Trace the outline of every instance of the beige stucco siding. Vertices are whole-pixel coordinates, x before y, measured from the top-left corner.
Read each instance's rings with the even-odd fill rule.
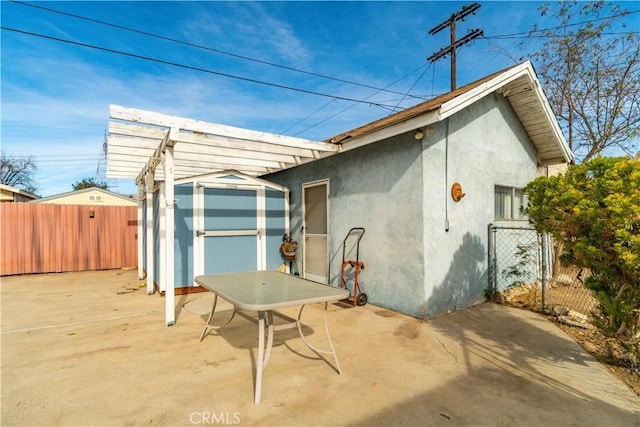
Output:
[[[93,205],[116,206],[136,206],[137,204],[135,200],[127,200],[121,197],[115,196],[98,191],[89,191],[80,193],[57,197],[41,201],[41,203],[58,204],[83,205]]]
[[[0,201],[4,202],[5,201],[13,201],[14,197],[12,192],[4,190],[5,189],[0,189]]]

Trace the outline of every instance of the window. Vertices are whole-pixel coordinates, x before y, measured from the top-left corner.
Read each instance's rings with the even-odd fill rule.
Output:
[[[527,218],[521,213],[521,209],[526,203],[526,198],[522,189],[512,187],[500,186],[495,186],[495,218],[498,220],[521,220]]]

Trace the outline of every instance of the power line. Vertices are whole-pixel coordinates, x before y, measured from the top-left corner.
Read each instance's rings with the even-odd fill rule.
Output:
[[[294,127],[316,114],[336,100],[343,100],[356,103],[338,113],[331,116],[331,118],[351,108],[359,103],[363,103],[393,111],[398,107],[399,103],[395,106],[388,105],[382,101],[378,103],[367,101],[371,96],[361,100],[337,96],[266,82],[177,63],[111,49],[29,32],[0,26],[0,28],[25,34],[61,42],[127,56],[135,58],[188,69],[259,84],[331,98],[329,102],[324,105],[287,129]],[[45,7],[14,0],[9,0],[13,3],[75,18],[155,38],[234,57],[241,59],[305,74],[372,89],[376,89],[377,93],[382,91],[402,95],[403,99],[407,97],[424,99],[426,97],[408,94],[417,83],[417,80],[407,93],[392,91],[387,89],[390,85],[382,89],[359,83],[281,65],[196,44],[136,29]],[[565,27],[561,26],[527,32],[481,37],[485,39],[515,38],[521,35],[552,30]],[[573,26],[600,20],[611,19],[638,13],[640,9],[634,11],[567,25]],[[435,66],[432,81],[432,93],[433,91],[433,77],[435,77]],[[312,125],[309,129],[325,121]],[[549,37],[547,36],[532,36],[536,37]]]
[[[275,83],[272,83],[254,79],[197,67],[160,59],[132,53],[125,52],[113,49],[70,40],[60,38],[13,28],[0,25],[0,29],[59,42],[84,47],[134,58],[195,71],[197,71],[219,76],[272,87],[294,91],[328,98],[384,107],[393,107],[391,106],[369,101],[355,99],[336,95],[332,95]]]
[[[296,136],[313,128],[341,114],[352,108],[357,104],[354,103],[337,112],[314,124],[292,135],[292,136]],[[418,71],[424,67],[428,64],[424,64],[419,67],[413,71],[400,78],[385,87],[389,87],[404,79],[410,75]],[[365,100],[370,98],[374,96],[381,91],[377,91],[368,96]],[[382,104],[377,105],[382,107]]]
[[[640,9],[628,12],[622,12],[618,14],[574,23],[568,24],[564,26],[558,26],[541,29],[537,29],[523,32],[519,32],[507,34],[483,37],[483,39],[493,39],[516,38],[527,38],[531,37],[542,38],[547,38],[552,37],[547,35],[533,36],[534,33],[546,33],[567,27],[571,27],[578,26],[603,20],[614,19],[638,13],[640,13]],[[620,34],[637,33],[635,30],[630,32],[620,32],[606,33],[612,35]]]
[[[40,5],[36,5],[14,0],[10,2],[26,6],[31,7],[46,11],[71,17],[127,31],[183,45],[213,52],[261,64],[279,68],[316,77],[376,90],[382,90],[399,95],[404,95],[403,93],[390,90],[376,88],[376,87],[343,79],[312,72],[274,63],[229,52],[197,44],[132,28],[100,20],[45,7]],[[410,97],[424,99],[418,96],[411,95]]]
[[[41,164],[57,164],[61,162],[67,163],[65,162],[81,163],[85,164],[90,162],[90,164],[95,165],[95,163],[100,160],[97,158],[93,159],[89,158],[84,158],[74,159],[73,157],[69,157],[69,158],[58,159],[42,160],[34,160],[34,163]]]
[[[428,70],[429,68],[427,67],[418,78],[408,91],[407,90],[407,95],[417,84],[422,78]],[[400,104],[404,101],[405,97],[401,98],[396,105],[392,110],[392,112],[395,112]]]
[[[35,154],[37,155],[13,155],[10,157],[21,158],[31,158],[35,159],[42,158],[48,158],[69,157],[89,157],[96,158],[100,155],[92,154],[43,154],[39,155]]]
[[[508,35],[486,36],[480,37],[480,39],[489,40],[496,40],[519,39],[529,39],[533,38],[540,39],[550,39],[556,37],[568,37],[565,35],[561,35],[559,34],[554,36],[546,35],[531,35],[527,36],[515,35]],[[619,35],[640,34],[640,32],[636,31],[629,31],[625,32],[606,32],[600,33],[603,35]]]
[[[279,133],[284,135],[284,134],[299,124],[303,122],[317,113],[325,108],[332,103],[336,101],[335,99],[332,99],[305,117],[299,120],[293,124],[286,129]]]
[[[434,92],[435,74],[435,63],[433,63],[432,75],[431,88],[431,96],[434,97]]]

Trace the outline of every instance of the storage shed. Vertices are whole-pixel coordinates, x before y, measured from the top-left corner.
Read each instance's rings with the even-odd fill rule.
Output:
[[[176,180],[174,187],[175,202],[174,207],[174,261],[173,282],[167,279],[167,246],[164,241],[166,234],[166,216],[168,207],[163,196],[166,192],[163,183],[159,183],[154,191],[152,221],[152,241],[142,245],[142,262],[145,270],[149,270],[146,262],[148,249],[153,250],[153,276],[155,289],[165,292],[168,286],[174,285],[176,294],[187,293],[200,288],[194,285],[193,277],[204,274],[277,269],[283,264],[278,250],[283,236],[289,229],[288,188],[234,171],[222,171],[216,173]]]

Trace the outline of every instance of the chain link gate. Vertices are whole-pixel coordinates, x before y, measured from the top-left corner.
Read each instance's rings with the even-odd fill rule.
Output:
[[[489,294],[500,302],[537,311],[549,311],[557,315],[571,314],[590,322],[592,312],[597,306],[598,302],[592,295],[591,291],[584,286],[584,281],[590,272],[576,267],[562,267],[556,259],[552,239],[547,235],[540,235],[531,227],[504,226],[489,224]]]

